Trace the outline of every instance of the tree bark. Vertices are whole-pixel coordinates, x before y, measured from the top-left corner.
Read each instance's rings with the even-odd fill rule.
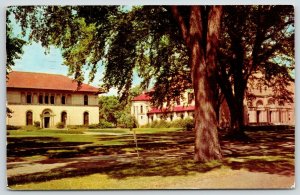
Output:
[[[222,158],[221,150],[218,137],[216,114],[215,110],[216,102],[216,93],[215,95],[216,87],[216,51],[218,44],[218,40],[220,28],[220,21],[222,10],[222,6],[212,6],[208,15],[207,21],[203,21],[201,15],[201,6],[191,6],[191,9],[189,19],[189,31],[187,29],[177,8],[178,7],[172,7],[172,12],[180,27],[185,41],[189,51],[189,64],[191,68],[191,75],[194,89],[195,99],[195,149],[194,160],[198,162],[206,162],[212,160],[218,160]],[[202,27],[207,24],[207,29]]]

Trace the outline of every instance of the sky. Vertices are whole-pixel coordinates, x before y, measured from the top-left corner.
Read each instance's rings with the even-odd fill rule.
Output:
[[[21,59],[16,59],[15,64],[12,68],[13,71],[38,72],[44,73],[61,74],[67,76],[68,72],[68,66],[63,65],[63,61],[62,52],[59,48],[55,48],[54,46],[50,46],[50,50],[46,52],[45,48],[42,47],[40,43],[32,42],[22,47],[24,52]],[[101,79],[104,74],[104,66],[100,65],[95,76],[94,81],[90,85],[97,87],[99,87],[101,83]],[[21,29],[19,25],[15,21],[12,17],[13,31],[15,37],[21,38],[28,41],[28,38],[22,37],[21,33]],[[141,79],[136,72],[134,72],[133,81],[133,86],[140,85]],[[117,95],[117,88],[111,88],[108,93],[102,95]],[[88,76],[89,72],[87,70],[85,73],[85,79],[84,83],[88,83]],[[130,9],[130,6],[126,6],[125,9]]]

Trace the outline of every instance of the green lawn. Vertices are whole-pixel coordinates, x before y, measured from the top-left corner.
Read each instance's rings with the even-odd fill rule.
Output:
[[[7,165],[8,185],[12,189],[133,189],[154,188],[158,189],[192,187],[197,188],[203,185],[199,180],[223,175],[226,177],[232,174],[259,173],[283,176],[285,179],[294,177],[294,130],[274,131],[252,131],[247,133],[252,139],[248,142],[228,140],[221,136],[221,144],[224,158],[222,162],[200,163],[194,163],[193,158],[194,132],[173,128],[154,129],[150,128],[138,128],[134,129],[137,134],[138,149],[135,145],[133,138],[133,130],[124,129],[56,130],[9,130],[7,138]],[[228,181],[224,178],[225,185],[230,185]],[[140,152],[138,158],[136,149]]]

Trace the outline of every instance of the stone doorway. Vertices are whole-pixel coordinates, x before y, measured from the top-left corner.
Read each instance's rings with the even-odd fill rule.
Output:
[[[42,120],[42,125],[40,125],[44,128],[48,128],[53,127],[53,121],[54,123],[53,119],[54,115],[52,115],[52,111],[48,109],[46,110],[44,110],[41,116]]]

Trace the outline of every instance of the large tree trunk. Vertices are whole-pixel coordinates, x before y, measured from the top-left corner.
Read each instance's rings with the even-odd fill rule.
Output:
[[[246,140],[250,139],[249,138],[244,132],[243,130],[244,124],[244,106],[243,102],[244,96],[244,87],[240,92],[236,93],[231,99],[227,99],[228,104],[230,112],[230,127],[228,132],[227,133],[227,137],[231,139]]]
[[[222,156],[218,136],[216,114],[215,110],[216,102],[216,53],[218,44],[218,40],[220,28],[220,23],[222,8],[221,6],[214,6],[209,9],[209,14],[207,15],[200,11],[203,11],[200,6],[192,6],[189,18],[189,28],[188,30],[177,8],[178,7],[172,7],[172,12],[178,23],[181,29],[183,37],[189,50],[189,60],[195,96],[195,153],[194,157],[195,161],[206,162],[212,160],[217,160],[222,158]]]

